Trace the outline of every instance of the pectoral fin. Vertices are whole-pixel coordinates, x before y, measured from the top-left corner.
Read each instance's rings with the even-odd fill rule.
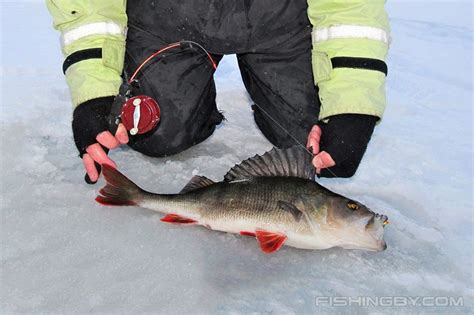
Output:
[[[281,233],[277,232],[273,232],[262,230],[256,230],[255,234],[256,234],[257,241],[258,241],[263,252],[268,253],[272,253],[279,250],[287,239],[287,236]]]
[[[303,215],[303,212],[299,209],[293,204],[285,201],[279,200],[277,203],[280,208],[291,213],[298,223]]]
[[[317,225],[315,225],[313,221],[306,210],[304,210],[311,207],[310,205],[304,206],[305,201],[303,199],[303,202],[299,201],[298,200],[297,205],[295,205],[291,203],[285,201],[279,200],[277,204],[283,210],[287,211],[292,214],[296,221],[296,223],[300,221],[303,216],[304,220],[309,224],[313,231],[317,231],[318,230]]]

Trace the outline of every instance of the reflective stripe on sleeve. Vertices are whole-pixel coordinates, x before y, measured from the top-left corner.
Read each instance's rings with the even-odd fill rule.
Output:
[[[70,30],[63,32],[61,36],[61,43],[63,47],[68,45],[82,38],[93,35],[126,35],[126,29],[118,24],[113,22],[97,22],[95,23],[85,24]]]
[[[389,44],[390,39],[388,33],[384,29],[373,27],[368,26],[352,25],[335,25],[330,27],[322,28],[314,28],[312,34],[312,41],[315,43],[321,42],[333,39],[348,38],[364,38],[383,42]]]

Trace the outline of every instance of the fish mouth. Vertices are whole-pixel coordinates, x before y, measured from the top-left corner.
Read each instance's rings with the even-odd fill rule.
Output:
[[[387,249],[387,245],[385,241],[383,240],[382,239],[380,251],[383,251]]]
[[[368,233],[375,243],[374,251],[382,251],[386,249],[388,244],[383,240],[384,228],[389,223],[387,215],[383,215],[376,213],[374,213],[371,219],[367,223],[365,229],[367,233]]]
[[[373,213],[372,217],[369,219],[366,225],[366,229],[367,229],[374,226],[374,224],[376,225],[381,224],[383,228],[390,223],[387,216],[386,215],[382,215],[377,213]]]

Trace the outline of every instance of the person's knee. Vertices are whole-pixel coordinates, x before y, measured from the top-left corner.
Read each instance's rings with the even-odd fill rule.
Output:
[[[254,119],[258,127],[265,137],[275,146],[279,148],[287,148],[301,144],[306,144],[309,131],[311,127],[307,122],[303,120],[299,121],[288,117],[284,120],[279,114],[278,117],[275,113],[270,117],[267,111],[263,111],[257,106],[253,104],[252,108],[254,111]]]
[[[216,127],[223,120],[223,116],[217,109],[205,118],[203,117],[195,121],[187,121],[181,120],[175,117],[172,122],[166,121],[162,121],[152,133],[131,138],[129,144],[131,148],[148,156],[155,157],[163,157],[177,154],[207,139],[214,131]]]
[[[148,156],[155,157],[163,157],[172,155],[177,154],[187,149],[193,145],[192,136],[184,132],[178,133],[162,133],[149,135],[144,137],[136,138],[129,142],[129,146],[136,151]]]
[[[172,155],[177,154],[185,150],[191,146],[190,142],[187,137],[176,135],[168,135],[170,136],[162,135],[158,136],[156,135],[152,135],[143,139],[135,140],[128,145],[135,150],[145,155],[152,157],[163,157]]]

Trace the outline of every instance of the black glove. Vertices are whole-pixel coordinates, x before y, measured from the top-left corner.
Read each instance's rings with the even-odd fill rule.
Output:
[[[322,130],[320,146],[320,151],[326,151],[333,159],[336,165],[328,169],[322,169],[319,177],[350,177],[354,175],[366,150],[368,144],[375,127],[378,117],[369,115],[357,114],[341,114],[329,117],[328,123],[321,122],[318,124]]]
[[[72,125],[74,140],[81,158],[86,153],[86,149],[88,146],[97,142],[96,138],[98,134],[108,129],[107,117],[110,113],[112,104],[114,100],[114,97],[102,97],[85,102],[79,105],[74,111]]]

